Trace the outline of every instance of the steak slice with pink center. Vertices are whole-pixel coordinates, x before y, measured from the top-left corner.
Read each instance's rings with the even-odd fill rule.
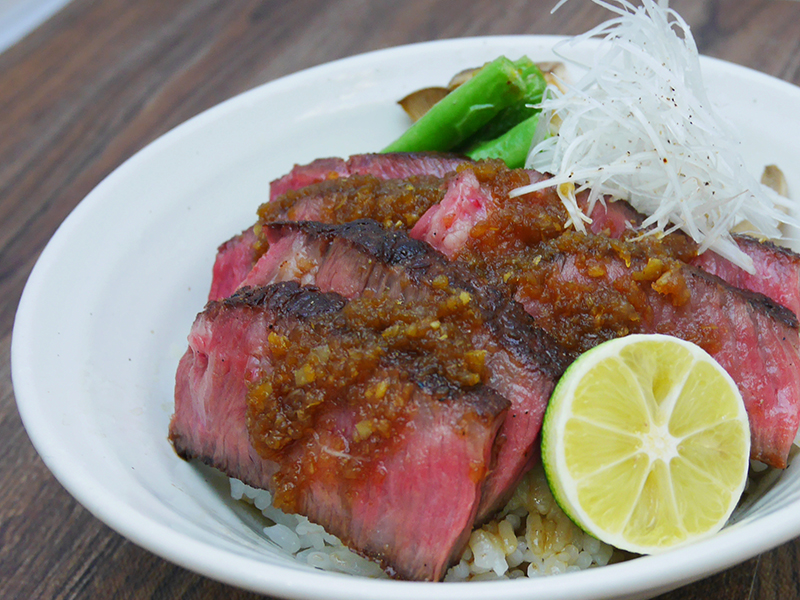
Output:
[[[598,217],[593,224],[604,235],[580,234],[559,229],[558,198],[551,189],[515,199],[495,194],[486,202],[483,182],[478,196],[475,187],[449,187],[447,211],[439,204],[422,217],[411,234],[473,266],[496,285],[508,285],[542,327],[567,348],[578,353],[608,339],[634,332],[663,332],[698,343],[720,362],[737,382],[749,412],[752,436],[752,458],[783,468],[800,423],[800,345],[795,314],[761,294],[734,288],[716,277],[681,261],[680,257],[694,258],[694,245],[683,235],[633,240],[623,236],[625,219],[635,222],[636,213],[623,204],[611,203],[594,208]],[[437,229],[427,224],[443,221],[441,215],[466,215],[466,226],[455,221]],[[470,208],[478,201],[484,208],[485,217],[476,219],[474,210],[458,211],[459,203]],[[781,253],[769,248],[773,265]],[[618,240],[608,237],[608,232],[622,237]]]
[[[292,190],[297,190],[312,184],[327,180],[355,175],[372,175],[381,180],[405,178],[416,175],[432,175],[440,177],[455,170],[460,164],[473,162],[464,157],[450,154],[420,152],[414,153],[361,154],[352,156],[347,160],[339,158],[328,158],[318,159],[306,165],[295,165],[289,173],[271,183],[270,190],[270,201]]]
[[[744,235],[732,236],[741,249],[754,261],[755,273],[749,273],[711,250],[695,256],[698,247],[680,230],[664,237],[682,248],[687,261],[705,271],[721,278],[732,286],[762,294],[785,306],[800,317],[800,255],[788,249]],[[457,179],[449,184],[444,199],[426,212],[411,230],[411,237],[428,242],[452,259],[467,240],[469,231],[487,216],[492,207],[491,191],[473,177],[471,169],[462,169]],[[590,232],[618,238],[631,235],[646,219],[625,201],[605,201],[596,203],[591,214],[592,222],[587,226]],[[542,206],[558,207],[562,213],[562,222],[566,222],[567,214],[553,188],[536,193],[536,201]],[[531,184],[541,180],[546,176],[534,171],[526,171]],[[589,192],[578,194],[578,205],[585,209]]]
[[[213,267],[211,287],[208,300],[220,300],[233,294],[252,268],[257,258],[254,247],[257,240],[253,226],[219,246]]]
[[[521,273],[515,278],[516,297],[543,328],[573,351],[580,352],[606,340],[630,333],[663,333],[697,343],[712,355],[735,380],[744,400],[751,427],[751,458],[781,468],[786,467],[788,454],[800,423],[800,341],[794,314],[762,295],[733,288],[720,279],[690,265],[675,264],[653,279],[646,278],[647,261],[634,256],[628,264],[615,253],[595,245],[602,274],[583,258],[590,242],[577,251],[564,250],[551,255],[536,248],[539,257],[536,276]],[[571,299],[567,304],[553,301],[567,293]],[[639,283],[634,280],[639,273],[645,277]]]
[[[362,218],[371,218],[387,224],[399,222],[410,228],[428,208],[441,200],[446,184],[441,178],[457,169],[461,165],[473,162],[461,156],[437,153],[356,154],[346,160],[339,158],[318,159],[306,165],[296,165],[291,172],[271,184],[270,202],[264,204],[259,210],[259,223],[231,239],[219,248],[214,268],[209,300],[219,300],[233,293],[266,248],[255,233],[263,224],[280,220],[312,220],[341,223]],[[347,184],[340,180],[357,176]]]
[[[210,302],[197,319],[189,338],[190,346],[180,364],[176,379],[176,409],[170,424],[170,439],[179,455],[187,459],[196,458],[254,486],[272,490],[278,507],[308,516],[363,555],[376,559],[391,575],[407,579],[438,580],[464,548],[477,513],[484,481],[492,465],[498,429],[504,421],[509,402],[480,383],[465,389],[433,373],[420,372],[414,355],[377,348],[374,341],[384,339],[380,332],[351,328],[344,298],[287,282],[261,288],[245,288],[221,302]],[[323,387],[325,396],[297,413],[295,387],[306,389],[308,398],[318,398],[308,389],[314,378],[301,377],[307,370],[286,367],[292,359],[324,356],[323,348],[342,340],[357,342],[350,350],[375,358],[366,369],[363,361],[349,385]],[[342,351],[326,358],[325,369],[347,368],[352,354]],[[287,396],[280,393],[280,375],[288,374],[294,386]],[[262,414],[268,416],[269,432],[259,427]],[[320,340],[325,346],[303,344],[309,340]]]
[[[276,468],[258,455],[249,442],[246,424],[246,396],[250,387],[262,379],[271,369],[269,358],[264,352],[265,341],[278,319],[300,320],[340,311],[346,301],[335,294],[319,295],[289,285],[267,289],[247,290],[218,302],[209,302],[204,311],[197,316],[188,338],[189,347],[181,359],[176,373],[175,410],[170,425],[169,437],[179,455],[186,459],[195,458],[255,487],[269,488]]]
[[[377,560],[390,575],[404,579],[438,581],[463,552],[474,525],[484,480],[492,459],[498,427],[503,421],[507,402],[486,388],[460,393],[457,402],[439,391],[428,389],[424,382],[416,384],[412,399],[407,402],[409,424],[396,427],[384,446],[367,455],[348,451],[360,425],[354,412],[345,408],[332,409],[317,419],[314,435],[304,438],[290,449],[283,463],[297,466],[299,483],[294,491],[296,502],[294,509],[325,528],[361,554]],[[394,376],[394,372],[377,370],[364,384],[374,386]]]
[[[473,273],[447,260],[428,245],[411,239],[402,231],[387,231],[372,221],[358,221],[342,225],[325,225],[313,222],[274,224],[264,230],[271,246],[245,281],[244,285],[262,285],[277,281],[296,281],[351,298],[387,292],[405,303],[421,302],[445,289],[452,291],[458,300],[474,303],[483,317],[484,325],[472,332],[473,345],[486,352],[486,364],[489,371],[488,385],[511,401],[511,409],[500,434],[502,441],[495,467],[485,485],[478,520],[484,520],[509,497],[520,478],[534,464],[542,417],[555,383],[570,360],[521,308],[497,289],[484,285]]]
[[[456,255],[466,242],[473,227],[488,216],[492,200],[490,193],[482,189],[474,173],[468,169],[457,175],[449,184],[444,198],[425,212],[410,231],[411,237],[424,240],[451,259]]]
[[[754,261],[755,273],[750,273],[712,252],[705,252],[694,259],[691,263],[707,272],[717,276],[734,286],[763,294],[791,310],[796,316],[800,317],[800,255],[787,249],[768,242],[760,242],[754,238],[743,235],[733,235],[740,249]]]
[[[733,238],[741,250],[753,260],[754,272],[750,273],[716,253],[708,250],[691,258],[689,262],[700,269],[718,277],[735,287],[762,294],[791,310],[796,316],[800,317],[800,255],[788,249],[769,242],[762,242],[748,235],[734,234]],[[626,202],[620,200],[596,205],[592,218],[591,231],[596,234],[604,233],[613,237],[620,237],[632,227],[638,228],[646,218],[635,210]],[[689,244],[689,237],[681,231],[677,231],[666,237],[683,238]],[[554,194],[550,194],[551,201],[558,202]],[[586,194],[580,196],[585,200]]]
[[[420,153],[416,154],[374,154],[356,155],[347,160],[336,158],[319,159],[307,165],[297,166],[287,175],[273,183],[271,198],[318,183],[358,175],[369,175],[380,180],[407,178],[416,175],[443,176],[463,165],[476,165],[472,161],[456,156]],[[723,279],[733,286],[764,294],[800,316],[800,255],[769,243],[763,243],[747,236],[737,235],[735,239],[742,250],[754,260],[755,272],[750,274],[713,252],[707,251],[693,259],[691,263]],[[416,213],[400,207],[392,214],[393,222],[400,221],[405,227],[415,227],[412,237],[425,240],[427,235],[444,239],[434,246],[451,258],[470,224],[474,225],[484,216],[488,192],[468,182],[472,189],[459,192],[456,188],[464,185],[469,176],[462,173],[441,203],[433,197],[431,210]],[[363,210],[356,214],[335,216],[335,203],[329,191],[321,190],[317,193],[298,198],[298,205],[290,216],[287,210],[270,216],[264,221],[291,220],[315,220],[340,223],[361,218],[373,218],[383,223],[387,215]],[[596,204],[591,216],[593,221],[588,228],[595,234],[604,233],[616,237],[641,224],[645,218],[624,201],[608,202]],[[228,262],[215,267],[212,300],[224,297],[223,292],[232,293],[235,279],[241,271],[248,271],[261,252],[252,252],[253,260],[248,262],[249,248],[238,252],[239,263],[230,262],[231,256],[238,256],[231,246],[247,243],[241,235],[221,246],[219,258]],[[552,189],[544,191],[548,202],[561,203]],[[546,177],[534,171],[527,171],[531,183]],[[589,193],[581,193],[578,202],[585,206]],[[223,284],[215,281],[227,272],[231,273]],[[340,205],[351,204],[340,197]],[[251,230],[242,235],[253,236]],[[673,236],[685,236],[680,231]],[[454,238],[457,231],[460,239]],[[227,257],[223,249],[229,250]]]

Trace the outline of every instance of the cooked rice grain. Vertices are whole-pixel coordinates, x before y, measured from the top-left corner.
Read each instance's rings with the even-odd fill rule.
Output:
[[[619,559],[624,556],[620,553],[615,557],[615,550],[582,531],[563,512],[554,501],[541,467],[537,467],[523,479],[509,502],[497,517],[472,533],[468,546],[460,562],[448,571],[444,581],[489,580],[503,578],[534,577],[558,574],[608,564],[613,557]]]
[[[262,513],[270,523],[262,529],[264,533],[270,541],[286,553],[294,555],[300,561],[313,567],[325,570],[375,578],[387,576],[377,564],[356,554],[343,545],[339,539],[325,531],[322,526],[312,523],[304,516],[287,514],[272,506],[272,498],[270,492],[251,487],[236,479],[230,479],[232,498],[250,503]]]

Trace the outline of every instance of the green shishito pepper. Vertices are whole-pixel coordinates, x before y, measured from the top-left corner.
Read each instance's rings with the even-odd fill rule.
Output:
[[[497,138],[478,143],[464,152],[470,159],[477,160],[494,158],[503,160],[509,168],[520,168],[524,166],[539,119],[539,113],[534,115],[519,123]]]
[[[538,66],[525,55],[514,63],[524,82],[525,94],[521,101],[513,103],[502,110],[459,147],[455,149],[461,151],[465,148],[473,147],[482,142],[498,138],[520,123],[540,112],[538,106],[541,102],[547,84],[544,75]]]
[[[516,65],[508,59],[502,56],[483,66],[469,81],[457,88],[436,104],[401,136],[382,151],[387,152],[447,151],[458,147],[505,108],[515,103],[523,101],[526,95],[525,80]]]
[[[545,78],[538,66],[525,56],[514,62],[502,56],[483,67],[470,79],[437,103],[397,140],[385,148],[384,152],[452,151],[463,153],[476,160],[490,158],[502,159],[510,168],[518,168],[524,165],[538,120],[539,108],[546,86]]]

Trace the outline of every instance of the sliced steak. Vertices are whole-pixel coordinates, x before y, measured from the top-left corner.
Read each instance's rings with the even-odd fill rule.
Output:
[[[493,198],[503,198],[511,189],[541,180],[544,176],[538,172],[520,170],[510,171],[502,169],[486,173],[486,166],[474,165],[460,171],[457,179],[450,182],[442,202],[434,205],[419,219],[411,231],[412,237],[426,241],[450,257],[454,257],[469,237],[468,232],[486,217],[495,207]],[[663,243],[676,257],[723,279],[732,286],[762,294],[785,306],[800,317],[800,256],[790,250],[743,235],[733,236],[742,251],[754,260],[755,272],[749,273],[711,250],[698,255],[698,246],[684,232],[676,231],[661,238]],[[624,201],[603,201],[596,204],[590,216],[592,221],[587,227],[592,233],[630,239],[638,236],[645,217]],[[539,223],[537,230],[547,237],[559,235],[563,228],[555,225],[563,225],[569,216],[554,189],[546,189],[524,197],[529,204],[524,220],[535,218]],[[588,191],[578,194],[578,205],[585,209],[588,203]],[[531,209],[542,212],[552,221],[546,228],[542,226],[542,214],[532,215]]]
[[[260,206],[258,210],[259,224],[263,226],[276,221],[304,221],[309,220],[334,223],[342,223],[365,218],[371,218],[387,226],[411,227],[429,208],[440,201],[444,195],[447,179],[432,175],[411,176],[403,179],[382,179],[370,174],[363,175],[357,174],[346,178],[332,179],[309,185],[301,189],[289,191],[275,199]]]
[[[402,371],[382,366],[367,374],[361,371],[358,384],[349,386],[336,403],[316,416],[313,433],[301,438],[279,456],[282,477],[276,477],[276,505],[288,511],[304,514],[358,552],[378,561],[394,577],[416,580],[439,580],[463,551],[473,527],[481,495],[482,484],[491,465],[498,427],[503,421],[508,403],[483,385],[469,391],[450,392],[438,385],[401,378]],[[374,390],[380,390],[385,400],[402,398],[402,409],[383,436],[378,430],[380,419],[366,419],[353,405]],[[373,439],[364,440],[362,436],[374,428]]]
[[[555,382],[571,359],[536,324],[521,308],[497,289],[482,284],[481,280],[462,266],[449,262],[428,245],[412,240],[404,232],[396,230],[387,231],[372,221],[359,221],[341,225],[325,225],[311,222],[274,224],[264,229],[271,246],[245,281],[245,285],[262,285],[276,281],[294,280],[351,298],[387,292],[405,304],[423,304],[448,293],[456,304],[468,302],[477,307],[482,321],[472,326],[471,340],[476,349],[486,352],[487,385],[510,400],[512,405],[500,435],[503,440],[495,468],[486,483],[478,519],[484,519],[503,503],[535,459],[538,435],[544,411]]]
[[[252,268],[257,258],[255,250],[256,237],[253,226],[219,246],[213,268],[211,287],[208,300],[220,300],[233,294]]]
[[[358,181],[331,183],[297,197],[298,205],[289,215],[289,207],[279,211],[275,206],[261,219],[264,223],[281,220],[313,220],[340,223],[361,218],[371,218],[383,223],[397,223],[412,229],[412,237],[428,241],[449,257],[453,256],[469,229],[483,219],[493,193],[507,193],[509,189],[499,190],[495,184],[487,185],[485,176],[480,183],[473,178],[473,170],[480,171],[486,167],[453,155],[424,154],[377,154],[357,155],[347,159],[320,159],[304,166],[296,166],[291,173],[274,183],[274,198],[283,193],[335,178],[369,174],[379,180],[408,178],[413,175],[443,176],[463,165],[471,165],[452,182],[444,182],[438,197],[430,191],[436,187],[435,181],[427,179],[424,187],[414,180],[406,182],[408,192],[419,187],[427,199],[423,202],[394,202],[390,188],[380,191],[381,201],[369,207],[361,204],[368,191]],[[693,258],[688,255],[697,252],[697,245],[679,231],[667,236],[680,253],[679,258],[723,279],[733,286],[763,294],[800,315],[800,255],[783,248],[742,235],[733,236],[740,248],[755,261],[755,273],[748,273],[712,251],[707,251]],[[616,237],[631,235],[645,218],[624,201],[598,203],[592,213],[591,232]],[[562,225],[568,216],[553,188],[535,195],[539,206],[551,204],[559,210]],[[540,180],[545,176],[535,171],[516,170],[519,186]],[[585,206],[589,193],[579,194],[579,203]],[[353,189],[353,185],[363,188],[359,200]],[[490,162],[491,168],[500,173],[495,164]],[[396,181],[394,186],[399,187],[404,182]],[[441,238],[438,242],[429,238]]]
[[[508,192],[539,176],[528,172],[503,170],[491,165],[477,164],[462,168],[457,176],[450,176],[442,202],[433,205],[411,230],[412,236],[426,241],[449,256],[457,256],[467,242],[477,244],[472,254],[472,266],[491,274],[498,285],[513,270],[500,271],[507,262],[502,256],[558,237],[564,233],[564,209],[552,189],[530,194],[516,201],[514,217],[505,219],[502,225],[492,224],[492,215],[508,201]],[[757,276],[750,276],[715,254],[705,253],[700,257],[696,257],[696,247],[685,235],[666,235],[661,241],[661,250],[672,258],[701,266],[704,270],[721,275],[735,285],[766,293],[776,301],[793,307],[800,303],[798,257],[790,252],[746,238],[739,238],[739,243],[753,257],[758,267]],[[592,232],[609,236],[620,237],[629,241],[628,224],[639,225],[640,217],[625,203],[598,204],[593,214]],[[491,228],[504,232],[503,241],[489,253],[480,250],[480,241]],[[764,455],[783,455],[788,447],[774,452],[766,451]],[[625,331],[627,327],[624,322],[615,324],[616,330]],[[733,290],[726,290],[727,294],[740,298]],[[790,334],[788,345],[793,344],[794,334]],[[779,355],[774,352],[769,360],[774,360]],[[594,334],[597,339],[603,338],[603,334]],[[782,370],[769,365],[771,371]],[[492,255],[502,258],[483,258]]]
[[[751,425],[751,457],[777,467],[784,468],[800,422],[800,345],[795,314],[762,295],[733,288],[720,279],[685,263],[665,261],[656,267],[652,258],[623,254],[621,244],[610,245],[595,236],[581,236],[581,244],[570,248],[567,239],[558,238],[559,251],[551,253],[541,246],[534,249],[539,258],[535,272],[519,272],[512,278],[518,299],[539,324],[571,350],[583,351],[607,339],[633,333],[663,333],[694,342],[708,351],[735,380],[743,397]]]
[[[492,202],[491,192],[483,190],[473,170],[464,170],[448,183],[446,192],[439,202],[430,207],[412,227],[410,233],[413,238],[425,240],[451,260],[465,244],[473,227],[487,218]]]
[[[169,437],[179,455],[187,459],[196,458],[256,487],[269,489],[276,465],[264,461],[250,445],[246,425],[246,397],[249,387],[261,380],[270,369],[269,357],[264,355],[264,346],[272,327],[278,319],[299,320],[340,311],[346,300],[335,294],[312,294],[293,284],[255,290],[245,290],[219,302],[210,302],[196,319],[189,335],[189,347],[179,363],[176,376],[175,411],[170,424]]]
[[[754,262],[755,272],[751,274],[715,253],[708,251],[697,256],[691,263],[707,272],[717,276],[734,286],[763,294],[791,310],[795,315],[800,316],[800,255],[787,249],[768,242],[760,242],[754,238],[743,235],[735,235],[734,238],[738,245]]]
[[[763,242],[746,235],[734,234],[733,238],[741,250],[753,260],[754,272],[750,273],[710,249],[697,255],[698,246],[683,231],[676,231],[662,238],[665,244],[671,244],[678,256],[704,271],[720,278],[732,286],[764,295],[791,310],[796,316],[800,317],[800,255],[790,250],[767,241]],[[597,205],[593,214],[592,233],[607,233],[614,237],[636,236],[635,229],[644,221],[644,217],[623,200]]]
[[[698,246],[683,232],[679,230],[661,238],[666,244],[670,244],[676,252],[676,256],[738,288],[762,294],[791,310],[796,316],[800,317],[800,255],[790,250],[767,241],[763,242],[746,235],[734,234],[733,238],[741,250],[754,261],[754,272],[750,273],[711,250],[698,254]],[[592,215],[591,232],[598,234],[602,233],[618,238],[638,235],[637,230],[646,218],[623,200],[596,205]],[[554,202],[559,202],[552,190],[548,197]],[[587,194],[582,194],[584,201]]]
[[[762,295],[739,290],[681,260],[695,258],[694,246],[686,236],[647,237],[636,241],[623,234],[619,240],[606,235],[581,234],[563,230],[564,210],[548,190],[512,200],[507,191],[519,186],[523,172],[499,172],[495,175],[475,170],[482,190],[490,190],[491,201],[485,203],[487,217],[468,229],[468,236],[455,221],[442,229],[416,227],[411,232],[436,247],[446,246],[451,254],[466,263],[496,285],[507,285],[546,331],[569,350],[580,352],[608,339],[634,332],[660,331],[699,343],[721,363],[738,384],[751,417],[752,457],[783,468],[800,421],[800,346],[795,315]],[[618,230],[619,216],[609,203],[607,221]],[[453,199],[453,205],[475,202],[475,196]],[[429,222],[442,218],[436,213]],[[418,224],[427,223],[425,215]],[[457,208],[448,213],[458,215]]]
[[[478,381],[468,387],[457,385],[441,374],[442,366],[431,362],[430,355],[420,356],[393,349],[382,331],[357,326],[376,304],[352,313],[342,297],[286,282],[263,288],[245,288],[221,302],[210,302],[193,326],[189,349],[179,365],[176,383],[176,411],[170,424],[170,438],[180,456],[198,459],[252,485],[272,490],[277,507],[307,515],[357,551],[379,561],[391,575],[409,579],[438,580],[463,549],[475,520],[483,484],[492,464],[497,432],[505,417],[509,402]]]
[[[311,184],[330,179],[350,176],[345,159],[334,157],[317,159],[305,165],[295,165],[289,173],[271,182],[270,187],[270,201],[291,190],[298,190]]]
[[[271,184],[270,200],[259,208],[259,223],[220,246],[215,263],[209,300],[217,300],[232,294],[266,248],[265,240],[259,240],[255,233],[262,225],[283,220],[314,220],[333,223],[342,223],[363,218],[371,218],[387,225],[399,224],[411,228],[425,211],[442,199],[447,184],[441,178],[454,171],[462,164],[472,164],[470,160],[456,155],[437,153],[356,154],[348,159],[334,158],[318,159],[307,165],[296,165],[291,172]]]
[[[328,158],[318,159],[306,165],[297,165],[287,174],[271,183],[270,200],[274,200],[279,196],[293,190],[297,190],[312,184],[327,180],[355,175],[371,175],[382,180],[404,178],[417,175],[431,175],[441,177],[450,172],[455,171],[460,164],[473,162],[464,157],[450,154],[421,152],[414,153],[361,154],[352,156],[346,160],[339,158]]]
[[[734,234],[733,238],[741,250],[753,260],[754,272],[750,273],[711,250],[697,254],[697,247],[683,231],[677,231],[667,235],[665,241],[680,249],[682,257],[693,265],[722,279],[732,286],[764,295],[791,310],[796,316],[800,317],[800,255],[790,250],[767,241],[763,242],[746,235]],[[645,218],[624,201],[616,201],[597,206],[592,216],[593,222],[590,227],[593,233],[605,233],[615,237],[635,234],[631,230],[639,227]],[[696,256],[688,256],[691,250]]]

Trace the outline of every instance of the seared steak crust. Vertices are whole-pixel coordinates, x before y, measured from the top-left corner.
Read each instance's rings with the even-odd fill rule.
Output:
[[[312,288],[305,288],[294,282],[286,282],[278,285],[254,288],[242,288],[229,297],[216,304],[211,305],[209,312],[212,316],[214,311],[232,309],[239,307],[263,309],[275,314],[279,318],[292,318],[304,320],[341,311],[346,303],[346,299],[335,293],[324,293]]]
[[[444,278],[451,287],[468,292],[477,303],[485,320],[503,347],[512,352],[522,362],[543,369],[553,378],[558,378],[574,357],[567,354],[526,314],[521,305],[511,300],[501,289],[489,285],[465,265],[449,261],[429,245],[413,239],[404,230],[386,229],[373,220],[360,220],[337,225],[309,221],[297,222],[276,222],[266,227],[264,233],[272,244],[296,232],[306,239],[337,246],[346,245],[371,263],[374,270],[381,272],[375,277],[384,277],[382,267],[395,268],[417,286],[434,284],[437,278]]]
[[[330,225],[312,222],[276,223],[264,228],[271,247],[244,282],[248,285],[262,285],[274,281],[295,280],[352,298],[387,293],[405,303],[422,303],[445,288],[475,306],[481,315],[483,324],[472,331],[473,344],[487,352],[486,365],[489,371],[488,385],[510,400],[513,406],[500,434],[503,439],[495,468],[485,486],[478,519],[484,519],[506,499],[519,479],[536,459],[536,444],[544,410],[555,383],[572,359],[531,318],[522,307],[496,288],[489,286],[463,265],[451,262],[426,244],[411,239],[401,230],[386,230],[373,221],[358,221],[339,225]]]

